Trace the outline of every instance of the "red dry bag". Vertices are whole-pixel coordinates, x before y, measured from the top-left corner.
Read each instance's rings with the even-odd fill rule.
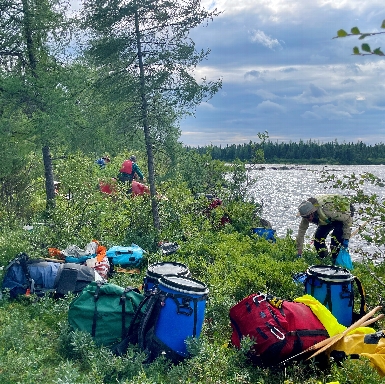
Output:
[[[231,338],[232,344],[239,348],[241,340],[244,336],[248,336],[255,342],[250,351],[249,355],[256,364],[266,366],[271,366],[276,364],[303,351],[309,347],[329,337],[327,332],[322,324],[319,320],[313,313],[310,308],[303,304],[277,299],[272,296],[270,297],[262,293],[256,293],[245,298],[230,309],[230,318],[233,331]]]

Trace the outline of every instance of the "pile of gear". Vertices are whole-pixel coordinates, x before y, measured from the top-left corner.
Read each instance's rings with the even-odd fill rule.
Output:
[[[55,298],[59,298],[69,294],[76,295],[69,305],[68,320],[71,330],[77,330],[89,333],[97,344],[110,348],[116,355],[124,355],[129,344],[138,344],[147,355],[147,361],[151,361],[162,354],[174,362],[178,362],[189,356],[186,341],[190,338],[199,338],[203,324],[207,299],[209,291],[204,283],[193,278],[187,265],[175,262],[160,262],[149,265],[141,288],[127,287],[123,288],[107,281],[112,267],[138,268],[142,266],[144,250],[134,243],[127,247],[113,246],[107,250],[94,239],[84,249],[72,244],[63,250],[50,248],[49,253],[57,259],[32,259],[23,253],[14,258],[6,267],[1,290],[12,299],[25,295],[38,298],[47,294]],[[159,246],[159,254],[170,255],[178,251],[179,247],[177,243],[161,242]]]

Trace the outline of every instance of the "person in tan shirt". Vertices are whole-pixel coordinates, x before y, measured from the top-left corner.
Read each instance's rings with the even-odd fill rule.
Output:
[[[341,246],[348,247],[352,224],[352,218],[354,209],[350,202],[348,197],[335,194],[326,194],[324,195],[317,195],[301,203],[298,208],[298,216],[302,218],[300,223],[296,240],[296,244],[298,256],[302,256],[302,253],[305,235],[310,223],[318,225],[314,235],[314,245],[319,257],[322,259],[328,256],[329,252],[325,241],[330,232],[331,237],[330,248],[330,254],[334,265]]]

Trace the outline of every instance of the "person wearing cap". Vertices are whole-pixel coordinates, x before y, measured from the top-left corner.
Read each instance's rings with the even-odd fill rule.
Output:
[[[96,165],[97,163],[101,169],[104,169],[107,163],[108,164],[110,162],[110,158],[107,156],[102,156],[102,157],[96,160],[95,161]]]
[[[349,243],[349,239],[351,234],[352,220],[354,209],[350,202],[348,197],[343,196],[336,194],[326,194],[322,195],[317,195],[301,203],[298,208],[298,216],[302,217],[299,227],[296,239],[296,244],[298,256],[302,256],[304,238],[310,223],[318,225],[314,235],[314,245],[319,257],[322,259],[328,256],[328,249],[325,241],[330,232],[331,237],[330,248],[330,254],[332,258],[332,263],[334,264],[339,252],[341,245],[347,248]]]
[[[59,191],[61,183],[58,181],[53,181],[54,189],[54,191],[55,195],[59,195]]]
[[[140,181],[143,182],[144,180],[144,176],[141,170],[137,164],[136,163],[136,156],[132,155],[130,158],[124,161],[119,171],[118,178],[119,182],[127,182],[127,181],[131,183],[136,177],[135,175],[137,175],[138,176]]]

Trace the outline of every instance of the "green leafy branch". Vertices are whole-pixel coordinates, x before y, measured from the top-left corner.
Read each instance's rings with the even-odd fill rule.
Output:
[[[337,35],[333,38],[340,38],[348,36],[359,36],[359,40],[362,40],[369,36],[384,34],[385,32],[378,32],[362,33],[358,27],[353,27],[349,33],[342,29],[338,30]],[[359,47],[355,46],[353,49],[353,55],[361,55],[359,56],[372,55],[385,56],[380,47],[372,50],[369,44],[363,43],[361,46],[361,52]],[[380,28],[385,29],[385,20],[384,19]]]

